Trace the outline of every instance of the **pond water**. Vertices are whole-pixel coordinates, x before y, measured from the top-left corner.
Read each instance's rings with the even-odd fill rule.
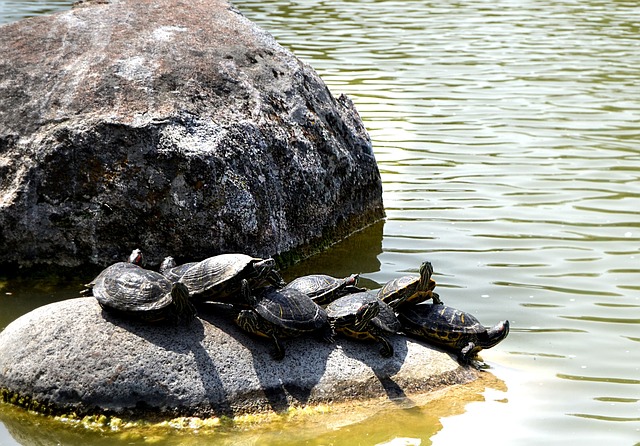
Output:
[[[361,271],[367,284],[381,283],[417,268],[424,258],[432,261],[441,297],[448,304],[474,313],[486,326],[508,318],[513,329],[506,341],[482,355],[497,383],[467,395],[413,408],[389,408],[373,418],[348,427],[288,427],[283,423],[267,428],[201,438],[199,444],[281,444],[286,437],[292,444],[397,444],[448,445],[465,443],[535,445],[640,445],[640,6],[633,0],[440,0],[261,1],[237,0],[234,5],[317,70],[334,94],[347,93],[354,101],[370,133],[383,179],[387,220],[355,236],[331,250],[284,272],[290,276],[319,270],[338,275]],[[1,407],[0,444],[101,444],[96,434],[71,434],[39,417]],[[51,284],[5,278],[0,284],[0,328],[28,310],[42,304],[76,295],[80,282]],[[69,6],[70,1],[0,1],[0,23]],[[161,444],[193,443],[195,439],[180,435],[121,439],[122,444],[156,440]],[[44,429],[51,433],[39,439],[36,433]]]

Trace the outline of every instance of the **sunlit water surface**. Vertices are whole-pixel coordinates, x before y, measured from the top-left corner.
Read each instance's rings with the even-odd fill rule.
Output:
[[[312,1],[235,1],[236,6],[319,72],[334,94],[346,93],[353,99],[371,135],[383,180],[387,220],[328,252],[285,272],[289,277],[308,272],[322,271],[338,275],[360,271],[367,284],[382,283],[405,272],[415,272],[424,258],[433,261],[441,297],[449,304],[471,312],[487,325],[509,318],[513,327],[506,341],[482,355],[501,383],[464,400],[464,406],[389,410],[352,428],[330,429],[304,437],[294,429],[241,437],[248,444],[280,443],[285,438],[312,444],[380,444],[405,436],[397,444],[448,445],[467,443],[478,445],[640,445],[640,26],[640,7],[637,2],[609,0]],[[77,295],[78,283],[41,286],[0,281],[1,327],[24,312],[44,303]],[[69,1],[0,1],[0,21],[4,22],[69,6]],[[0,424],[0,444],[30,443],[30,433],[9,435]],[[13,424],[25,426],[44,422],[29,415],[10,415]],[[64,444],[81,444],[81,440],[52,435]],[[209,438],[210,443],[230,443],[227,436]],[[161,440],[169,444],[183,443],[183,436]]]

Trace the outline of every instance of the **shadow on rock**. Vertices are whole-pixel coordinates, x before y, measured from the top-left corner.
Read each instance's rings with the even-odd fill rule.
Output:
[[[117,318],[103,311],[103,317],[110,322],[153,344],[163,350],[172,352],[178,355],[191,355],[195,364],[204,395],[201,396],[200,401],[192,403],[190,409],[200,416],[221,415],[232,416],[234,413],[219,372],[217,365],[203,344],[206,336],[203,322],[197,317],[187,324],[178,326],[170,325],[150,325],[128,320]],[[175,363],[176,370],[187,365],[189,361],[187,360],[181,364]]]
[[[277,412],[285,411],[295,404],[306,404],[310,401],[311,393],[324,374],[328,356],[335,347],[331,344],[322,341],[311,336],[283,340],[283,345],[285,349],[285,357],[279,361],[272,358],[273,345],[269,339],[259,337],[243,332],[233,321],[234,314],[227,309],[222,308],[218,305],[212,305],[207,309],[202,309],[199,315],[202,319],[228,334],[248,351],[251,357],[253,370],[243,370],[248,377],[254,373],[265,404],[271,409]],[[254,399],[262,399],[261,396],[247,395]]]
[[[390,400],[408,399],[404,389],[392,378],[399,372],[403,365],[408,352],[406,337],[399,335],[391,335],[387,337],[393,346],[394,352],[390,358],[381,357],[380,352],[380,343],[373,341],[354,341],[340,336],[337,341],[344,354],[363,363],[372,370]]]

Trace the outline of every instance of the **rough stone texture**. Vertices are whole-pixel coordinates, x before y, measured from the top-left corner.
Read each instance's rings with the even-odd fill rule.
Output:
[[[228,321],[219,306],[203,313],[189,327],[156,327],[121,321],[105,316],[94,298],[78,298],[52,304],[36,309],[11,323],[0,335],[0,387],[5,393],[56,411],[83,413],[105,412],[131,416],[167,415],[219,416],[270,410],[282,411],[291,406],[382,397],[395,398],[429,391],[451,384],[471,381],[477,377],[475,370],[462,367],[449,355],[400,335],[391,336],[395,354],[390,359],[379,356],[379,345],[340,337],[334,345],[304,338],[285,341],[286,357],[280,362],[271,360],[271,342],[249,336]]]
[[[151,265],[170,254],[181,260],[203,258],[216,253],[240,251],[264,257],[278,254],[305,255],[383,217],[381,182],[369,137],[351,101],[344,96],[335,99],[315,72],[222,0],[102,0],[87,2],[72,10],[0,26],[0,241],[1,263],[22,266],[49,264],[70,267],[87,264],[104,266],[122,258],[135,247],[143,248]]]

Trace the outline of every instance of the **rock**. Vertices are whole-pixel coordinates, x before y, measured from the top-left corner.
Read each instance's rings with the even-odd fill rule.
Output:
[[[94,298],[76,298],[41,307],[15,320],[0,335],[0,391],[4,399],[45,412],[87,414],[103,413],[137,417],[160,416],[198,416],[203,417],[285,410],[291,406],[367,400],[375,398],[394,398],[429,392],[447,385],[471,381],[477,377],[476,370],[462,367],[449,355],[400,335],[390,337],[396,353],[390,359],[379,355],[379,345],[339,337],[333,345],[310,338],[285,340],[286,356],[281,362],[271,359],[271,343],[244,333],[226,318],[219,306],[204,312],[188,327],[151,326],[118,320],[104,314]]]
[[[72,10],[0,26],[0,248],[2,265],[27,267],[47,264],[70,268],[86,265],[104,266],[121,259],[136,246],[145,250],[149,264],[159,264],[164,255],[172,255],[180,260],[204,258],[220,252],[245,252],[258,256],[302,257],[384,217],[380,177],[369,137],[351,101],[343,95],[335,99],[315,72],[223,0],[102,0],[85,2]]]

